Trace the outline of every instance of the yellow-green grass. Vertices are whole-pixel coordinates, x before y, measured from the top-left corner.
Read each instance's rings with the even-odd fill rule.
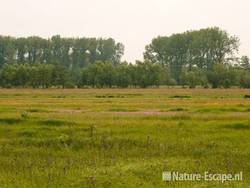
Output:
[[[19,187],[23,188],[34,187],[112,187],[116,188],[123,187],[223,187],[250,187],[250,99],[246,96],[250,95],[250,90],[232,89],[224,90],[198,89],[107,89],[59,90],[55,89],[43,90],[21,89],[0,89],[0,188]],[[202,173],[206,171],[213,173],[234,173],[243,172],[243,182],[208,182],[204,181],[188,182],[162,182],[162,171],[174,171],[192,173]]]

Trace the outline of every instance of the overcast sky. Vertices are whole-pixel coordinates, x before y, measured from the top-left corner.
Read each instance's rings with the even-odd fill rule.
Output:
[[[0,0],[0,35],[25,36],[36,35],[47,38],[57,34],[67,37],[111,37],[125,45],[125,54],[123,59],[130,61],[137,59],[142,59],[142,55],[145,45],[150,43],[151,39],[159,35],[169,35],[187,30],[204,28],[214,26],[218,26],[226,30],[233,35],[237,35],[241,40],[240,54],[245,54],[250,56],[250,0],[154,0],[61,0]]]

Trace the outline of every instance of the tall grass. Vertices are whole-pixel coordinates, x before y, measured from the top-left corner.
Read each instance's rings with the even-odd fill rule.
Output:
[[[246,187],[250,185],[250,110],[250,100],[244,97],[250,90],[239,90],[235,89],[225,90],[206,90],[198,89],[194,90],[174,89],[113,89],[97,90],[93,89],[85,90],[0,90],[0,187],[16,187],[20,188],[33,187],[115,187],[205,187]],[[223,184],[219,182],[162,182],[161,177],[162,171],[175,171],[193,173],[202,173],[206,171],[213,173],[235,173],[243,171],[243,182],[227,182]]]

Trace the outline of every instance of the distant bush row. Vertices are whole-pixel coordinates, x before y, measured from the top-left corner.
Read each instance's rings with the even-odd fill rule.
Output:
[[[237,86],[245,88],[250,88],[250,70],[238,65],[221,64],[214,64],[211,70],[206,71],[197,67],[190,71],[186,68],[183,68],[180,74],[180,78],[179,83],[172,77],[168,66],[163,64],[153,63],[149,61],[141,62],[137,61],[136,64],[121,63],[117,64],[110,62],[97,62],[80,69],[68,69],[67,67],[60,64],[43,64],[39,63],[31,64],[5,64],[0,70],[0,86],[5,88],[20,87],[47,88],[52,87],[73,88],[94,87],[92,88],[118,87],[122,88],[131,87],[139,87],[143,88],[155,86],[166,85],[172,86],[177,85],[188,86],[193,89],[197,86],[218,88],[219,87],[228,88],[232,86]]]

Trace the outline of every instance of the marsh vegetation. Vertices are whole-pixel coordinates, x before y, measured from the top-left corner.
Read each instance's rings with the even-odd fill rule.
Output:
[[[230,89],[226,90],[196,89],[113,89],[60,90],[54,89],[40,90],[24,89],[20,90],[14,89],[1,89],[0,94],[0,188],[17,187],[21,188],[34,187],[146,187],[220,187],[224,186],[231,187],[247,187],[250,183],[250,99],[246,96],[250,95],[250,90]],[[173,182],[167,183],[162,181],[162,173],[164,170],[194,173],[208,171],[212,173],[232,173],[243,172],[243,182],[227,182],[222,185],[220,182]]]

